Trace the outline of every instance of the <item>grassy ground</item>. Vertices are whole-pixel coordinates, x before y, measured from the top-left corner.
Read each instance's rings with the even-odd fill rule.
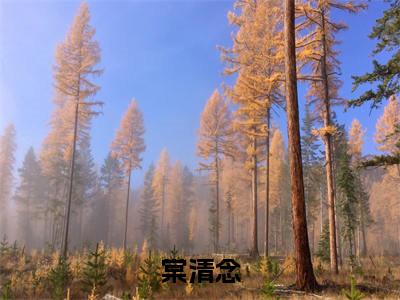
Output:
[[[386,257],[368,257],[361,260],[359,266],[350,271],[346,261],[339,275],[331,275],[327,265],[316,260],[314,262],[315,271],[322,290],[313,294],[305,294],[295,290],[292,286],[295,280],[295,262],[293,258],[272,258],[268,264],[266,260],[251,261],[244,258],[239,258],[241,282],[231,284],[225,283],[205,283],[201,284],[169,283],[160,285],[161,261],[161,256],[169,256],[170,254],[152,255],[152,259],[145,261],[148,256],[139,254],[134,251],[125,256],[121,249],[100,250],[97,259],[87,251],[71,255],[68,260],[68,272],[59,267],[59,254],[38,252],[27,254],[21,249],[11,247],[0,250],[0,299],[71,299],[102,299],[106,294],[109,299],[141,299],[145,296],[154,299],[312,299],[346,299],[345,292],[351,291],[350,278],[354,276],[354,299],[400,299],[400,258]],[[187,267],[187,278],[190,278],[190,271]],[[88,267],[89,259],[93,268]]]

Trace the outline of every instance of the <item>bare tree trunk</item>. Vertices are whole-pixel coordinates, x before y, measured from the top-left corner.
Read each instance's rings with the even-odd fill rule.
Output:
[[[253,213],[252,236],[252,246],[251,251],[250,253],[251,257],[255,257],[259,256],[258,247],[258,227],[257,229],[258,221],[257,215],[258,211],[257,204],[258,201],[257,196],[258,198],[257,185],[258,181],[257,174],[258,169],[257,162],[258,164],[256,150],[257,152],[257,138],[253,136],[253,150],[254,152],[252,158],[252,193]]]
[[[65,260],[67,257],[68,248],[69,228],[70,217],[72,197],[73,187],[74,171],[76,152],[77,135],[78,125],[79,103],[79,87],[78,89],[77,99],[75,105],[75,111],[74,130],[73,141],[72,156],[70,168],[69,185],[67,205],[65,220],[64,236],[63,243],[63,250],[62,255]]]
[[[123,244],[123,248],[125,252],[127,248],[127,237],[128,223],[129,205],[130,191],[131,173],[131,168],[130,166],[129,171],[128,179],[127,190],[126,207],[125,216],[124,235]]]
[[[364,215],[362,211],[361,218],[361,224],[362,242],[362,247],[361,256],[365,257],[367,254],[367,244],[366,235]]]
[[[334,186],[333,177],[332,154],[332,142],[330,133],[327,131],[324,137],[325,151],[327,187],[328,201],[329,231],[330,229],[330,257],[331,271],[338,275],[338,269],[336,243],[335,207]],[[325,25],[325,19],[324,12],[322,12],[322,18],[321,22],[322,26],[322,48],[321,71],[324,93],[324,102],[325,108],[323,113],[324,123],[324,127],[326,128],[331,125],[330,116],[330,110],[329,87],[327,65],[326,60],[327,52],[326,48]]]
[[[340,220],[337,215],[335,215],[336,219],[336,230],[337,242],[338,259],[338,263],[341,267],[343,263],[343,256],[342,245],[342,241],[340,237]]]
[[[162,193],[161,210],[161,224],[160,229],[161,237],[164,237],[164,227],[165,209],[165,191],[166,181],[165,174],[163,175],[162,184]],[[164,246],[165,246],[163,240],[161,241],[163,245]]]
[[[313,291],[319,288],[314,274],[310,252],[307,225],[303,178],[299,122],[299,117],[297,93],[296,63],[295,42],[295,0],[285,0],[285,15],[284,19],[285,23],[285,68],[286,78],[287,112],[290,169],[291,187],[291,195],[294,241],[296,260],[296,266],[297,272],[296,285],[298,289],[308,291]]]
[[[219,233],[220,229],[219,210],[219,170],[218,151],[218,144],[216,144],[215,166],[216,178],[216,224],[215,243],[215,247],[214,251],[218,253],[219,249]]]
[[[355,244],[355,249],[357,261],[358,260],[360,259],[361,251],[361,229],[359,225],[356,229],[357,235],[356,240],[357,238],[357,240]]]
[[[323,198],[322,187],[320,187],[320,235],[322,235],[324,223],[323,225]]]
[[[231,243],[231,211],[228,211],[228,226],[227,230],[228,234],[228,240],[227,242],[229,247]]]
[[[235,227],[236,225],[235,216],[232,212],[232,242],[235,243],[236,241],[236,231]]]
[[[265,238],[264,253],[265,257],[269,257],[269,186],[270,182],[269,178],[270,168],[270,108],[268,108],[267,111],[267,127],[266,148],[266,160],[265,177],[266,175],[265,190],[266,196],[265,203]]]
[[[280,204],[279,209],[279,229],[278,227],[279,233],[279,238],[277,244],[278,249],[280,248],[280,252],[283,253],[284,253],[285,244],[284,243],[284,236],[283,238],[284,232],[283,228],[282,215],[283,208],[282,205],[282,199],[280,196],[279,201]],[[276,251],[278,252],[278,250]]]

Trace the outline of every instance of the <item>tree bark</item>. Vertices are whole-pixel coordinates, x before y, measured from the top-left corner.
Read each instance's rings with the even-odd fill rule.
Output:
[[[325,151],[327,187],[328,201],[329,231],[330,229],[330,259],[331,271],[338,275],[337,252],[335,214],[335,205],[334,188],[333,177],[332,154],[332,144],[331,135],[328,131],[324,137]],[[331,125],[330,116],[330,110],[329,87],[327,65],[326,59],[327,53],[326,47],[325,22],[324,11],[321,12],[322,35],[321,39],[322,47],[321,72],[324,92],[324,104],[325,108],[323,113],[324,123],[324,127],[326,128]]]
[[[267,111],[267,127],[266,148],[266,163],[265,174],[266,178],[265,187],[266,192],[265,209],[265,238],[264,253],[265,257],[269,257],[269,187],[270,181],[269,183],[270,163],[270,108],[268,108]]]
[[[319,288],[314,274],[310,252],[307,228],[302,165],[298,106],[297,91],[296,62],[295,43],[295,0],[285,0],[285,15],[284,20],[285,24],[285,65],[287,104],[287,114],[289,150],[291,189],[292,214],[297,275],[296,284],[298,289],[306,291],[313,291]]]
[[[123,248],[125,252],[127,248],[127,237],[128,221],[129,205],[130,191],[131,173],[131,168],[129,168],[128,182],[127,187],[127,194],[126,203],[125,222],[124,231]]]

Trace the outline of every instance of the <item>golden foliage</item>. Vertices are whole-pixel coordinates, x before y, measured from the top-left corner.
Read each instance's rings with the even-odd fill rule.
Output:
[[[382,116],[377,120],[376,126],[375,141],[379,144],[378,149],[385,152],[392,153],[398,151],[396,144],[400,139],[400,132],[395,133],[395,126],[400,124],[400,105],[399,101],[396,96],[392,96],[389,100],[388,104],[384,109]]]
[[[121,161],[123,168],[128,175],[133,169],[140,168],[142,160],[141,155],[145,148],[143,136],[145,132],[142,113],[139,110],[137,100],[132,100],[126,112],[122,118],[119,128],[113,141],[111,146],[113,155]]]
[[[337,133],[337,129],[336,126],[332,125],[328,125],[328,126],[323,127],[319,129],[314,129],[312,130],[312,134],[316,136],[324,137],[328,135],[335,135]]]
[[[353,156],[354,160],[358,162],[361,157],[363,144],[364,144],[363,138],[365,134],[365,129],[364,131],[358,119],[354,119],[352,122],[351,127],[349,131],[349,146],[348,153]]]

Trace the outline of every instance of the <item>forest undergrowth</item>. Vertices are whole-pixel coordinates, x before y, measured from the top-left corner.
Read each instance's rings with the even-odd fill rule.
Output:
[[[319,292],[309,294],[293,289],[295,277],[295,261],[293,257],[272,256],[268,259],[261,257],[255,260],[245,256],[208,254],[200,257],[214,258],[216,262],[223,257],[230,257],[240,264],[240,282],[230,283],[182,283],[162,282],[163,267],[161,262],[163,258],[197,258],[174,250],[167,252],[144,250],[140,252],[136,249],[126,251],[116,248],[105,248],[102,243],[91,249],[85,249],[71,253],[65,262],[57,251],[32,251],[28,253],[23,247],[3,241],[0,246],[0,299],[125,299],[286,299],[400,299],[400,257],[372,256],[357,259],[355,263],[343,261],[339,275],[333,275],[329,270],[329,265],[317,258],[313,262],[317,279],[321,287]],[[188,267],[184,269],[189,282],[191,271]]]

